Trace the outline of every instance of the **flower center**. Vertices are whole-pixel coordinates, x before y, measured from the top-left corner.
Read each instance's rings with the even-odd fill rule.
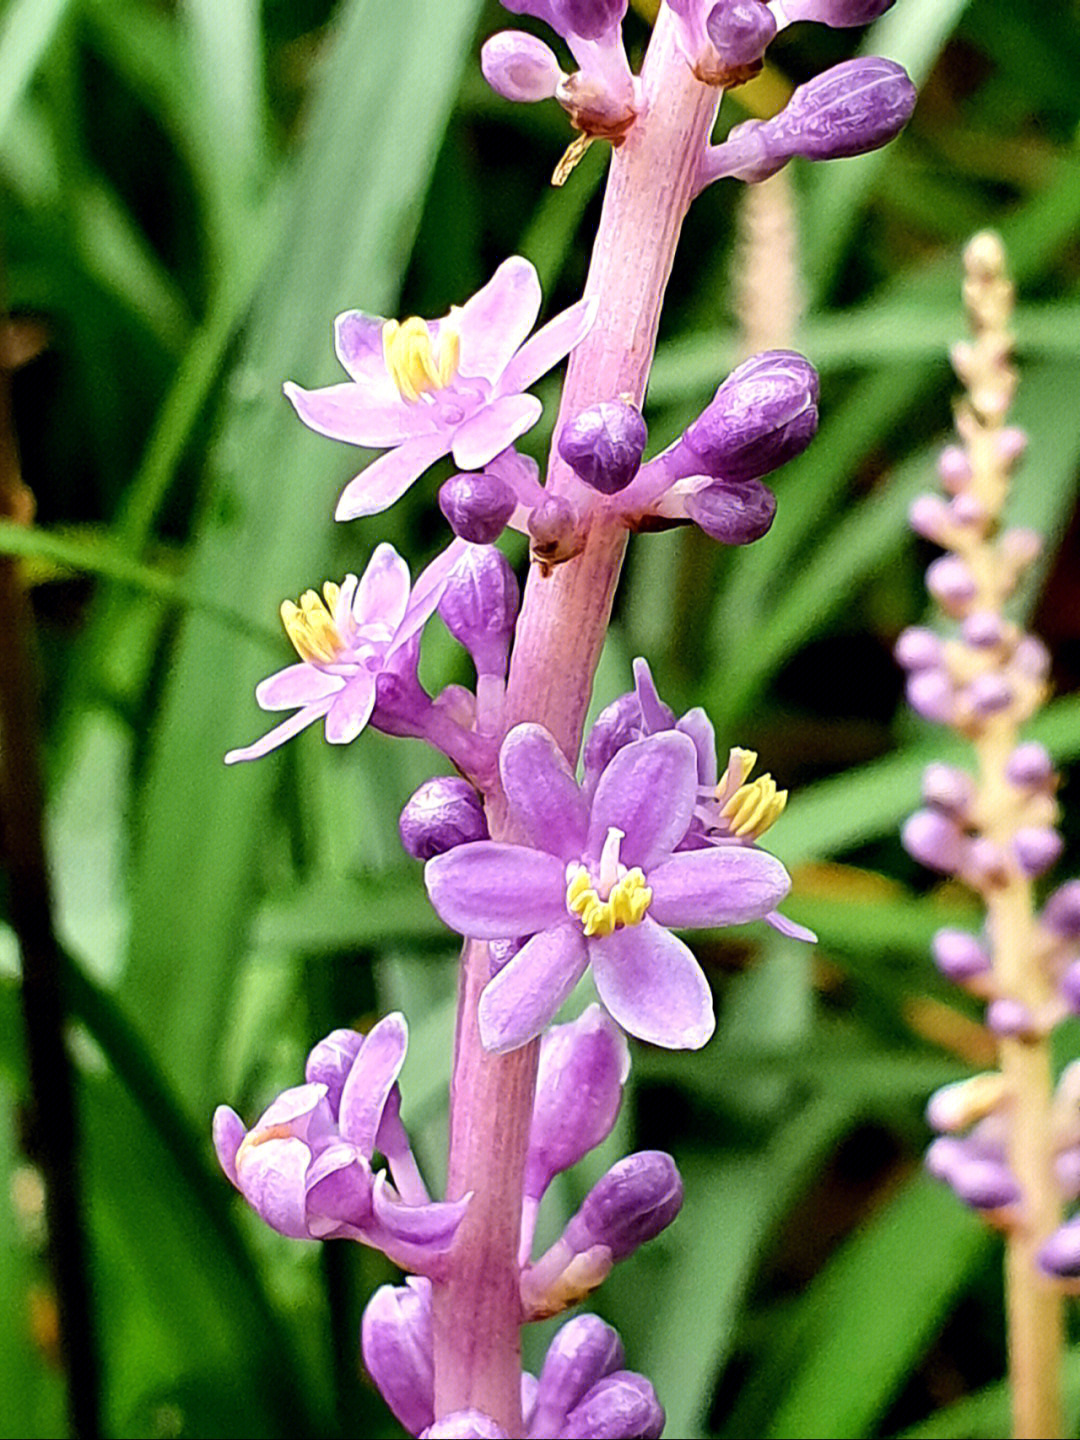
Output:
[[[382,333],[384,360],[389,376],[403,398],[410,403],[417,401],[422,394],[444,389],[456,377],[460,351],[460,338],[452,321],[443,322],[439,334],[437,359],[430,331],[424,319],[413,316],[400,323],[392,319],[385,322]]]
[[[730,752],[728,766],[711,795],[706,792],[697,812],[709,830],[720,837],[753,843],[773,825],[785,808],[788,791],[779,791],[770,773],[766,773],[748,784],[748,778],[758,758],[756,752],[735,746]]]
[[[310,589],[301,596],[298,604],[285,600],[280,607],[281,618],[287,634],[302,661],[309,663],[333,663],[347,647],[332,617],[340,592],[340,585],[327,581],[323,587],[325,602],[316,591]]]
[[[580,916],[585,936],[608,936],[618,929],[640,924],[648,910],[654,892],[645,884],[645,877],[639,866],[629,870],[619,861],[619,845],[625,833],[611,826],[605,840],[595,880],[585,865],[571,863],[567,868],[566,904],[569,911]]]

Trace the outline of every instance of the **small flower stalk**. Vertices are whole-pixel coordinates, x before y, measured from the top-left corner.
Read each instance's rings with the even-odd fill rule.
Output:
[[[694,1052],[707,1044],[716,1024],[710,983],[687,940],[697,929],[762,922],[807,943],[814,935],[781,912],[791,877],[762,844],[788,799],[748,747],[718,757],[712,724],[699,707],[680,716],[661,698],[645,659],[634,661],[632,687],[605,707],[586,736],[585,718],[628,537],[693,523],[718,543],[742,546],[765,538],[777,506],[765,479],[810,444],[818,427],[819,377],[805,356],[779,348],[746,359],[672,446],[649,457],[644,395],[681,221],[701,188],[728,175],[753,184],[796,155],[818,160],[858,153],[889,141],[908,119],[915,94],[889,60],[850,62],[800,88],[783,114],[713,146],[710,137],[724,90],[756,73],[770,40],[790,22],[861,25],[888,8],[887,0],[666,0],[637,75],[621,34],[627,0],[506,0],[506,9],[549,27],[565,54],[530,32],[509,29],[485,42],[480,62],[491,87],[513,102],[558,101],[577,133],[555,179],[564,180],[586,144],[610,145],[611,171],[584,296],[538,328],[543,296],[532,264],[511,256],[476,294],[438,319],[388,319],[352,309],[337,318],[333,343],[347,380],[321,389],[284,386],[301,422],[332,440],[385,452],[345,485],[336,519],[379,515],[449,456],[436,501],[451,533],[440,553],[417,573],[385,542],[354,572],[281,607],[297,660],[257,686],[260,707],[295,712],[259,740],[229,753],[228,763],[259,760],[319,721],[330,744],[353,744],[367,727],[427,742],[443,769],[403,801],[398,830],[440,918],[463,938],[444,1199],[433,1200],[410,1148],[398,1082],[408,1037],[404,1016],[387,1015],[365,1035],[337,1029],[310,1052],[303,1083],[279,1095],[250,1129],[226,1106],[214,1118],[216,1152],[227,1177],[272,1229],[297,1240],[353,1240],[382,1250],[406,1275],[373,1295],[362,1320],[362,1357],[391,1410],[413,1436],[656,1438],[665,1414],[649,1380],[627,1368],[619,1336],[593,1315],[574,1314],[555,1335],[538,1378],[520,1372],[520,1328],[580,1305],[620,1261],[677,1222],[684,1190],[674,1157],[651,1148],[615,1160],[542,1254],[534,1244],[538,1215],[554,1180],[611,1134],[630,1070],[630,1040]],[[476,680],[429,695],[418,675],[427,625],[442,625],[469,657]],[[542,415],[533,383],[569,356],[547,474],[516,446]],[[1032,874],[1052,822],[1052,780],[1035,777],[1009,862]],[[1037,657],[1005,636],[984,645],[1008,654],[1009,705],[1021,708],[1038,696]],[[523,587],[497,543],[507,527],[529,537],[529,572]],[[949,813],[960,867],[962,796]],[[1018,540],[1008,553],[1018,576],[1026,553]],[[1008,705],[977,701],[999,724]]]
[[[1062,1434],[1058,1375],[1062,1340],[1061,1281],[1080,1275],[1077,1220],[1062,1225],[1062,1206],[1075,1204],[1078,1192],[1078,1077],[1071,1066],[1054,1087],[1048,1041],[1055,1024],[1077,1008],[1074,959],[1080,912],[1078,882],[1066,882],[1039,905],[1040,881],[1061,854],[1054,766],[1045,748],[1021,734],[1048,694],[1049,658],[1044,645],[1010,617],[1010,602],[1041,547],[1037,534],[1007,525],[1005,512],[1013,473],[1024,450],[1025,434],[1007,421],[1016,384],[1010,327],[1013,293],[1000,240],[985,232],[972,239],[964,254],[964,298],[974,335],[953,348],[952,363],[965,389],[956,411],[958,443],[945,447],[938,464],[944,494],[927,494],[914,501],[910,519],[915,531],[944,549],[927,571],[927,588],[949,623],[949,633],[918,627],[902,633],[895,653],[907,673],[907,700],[919,714],[964,736],[974,750],[974,770],[934,763],[923,774],[923,806],[904,824],[902,842],[913,857],[938,873],[959,878],[982,898],[987,916],[981,934],[945,928],[935,936],[932,955],[943,974],[986,1002],[986,1025],[998,1039],[999,1069],[939,1090],[928,1106],[928,1121],[938,1134],[927,1155],[927,1168],[1005,1233],[1015,1435],[1031,1437]]]

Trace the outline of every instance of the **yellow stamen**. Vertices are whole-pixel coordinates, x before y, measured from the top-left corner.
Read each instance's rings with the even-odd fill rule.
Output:
[[[601,899],[587,870],[581,866],[568,884],[566,898],[567,908],[580,917],[585,935],[602,937],[612,934],[614,930],[639,925],[649,909],[653,892],[646,884],[643,872],[637,867],[627,872],[612,888],[606,900]]]
[[[778,790],[771,774],[767,773],[751,783],[741,785],[722,807],[721,814],[729,823],[732,833],[740,837],[758,838],[773,825],[785,808],[788,792]]]
[[[444,389],[456,377],[460,354],[460,337],[453,323],[453,310],[449,319],[442,324],[439,334],[439,351],[436,359],[431,333],[426,322],[418,317],[411,317],[402,322],[390,319],[384,324],[382,334],[384,359],[389,376],[406,402],[416,402],[422,394]]]
[[[301,597],[298,605],[285,600],[280,607],[281,618],[287,634],[302,661],[332,663],[346,647],[331,614],[337,602],[340,587],[332,582],[324,584],[325,603],[316,591],[308,589]]]

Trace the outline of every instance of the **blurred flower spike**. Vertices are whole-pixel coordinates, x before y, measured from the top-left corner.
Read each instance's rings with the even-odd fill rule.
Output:
[[[394,503],[437,460],[450,453],[461,470],[479,470],[533,426],[541,416],[541,401],[523,392],[578,345],[593,323],[596,305],[588,299],[578,301],[531,336],[541,305],[541,289],[534,266],[522,257],[510,257],[478,293],[442,319],[429,322],[413,316],[401,323],[351,310],[338,317],[335,326],[335,352],[351,379],[322,389],[306,390],[290,382],[283,388],[304,423],[321,434],[359,446],[393,447],[348,483],[339,500],[335,518],[343,520],[379,513]]]

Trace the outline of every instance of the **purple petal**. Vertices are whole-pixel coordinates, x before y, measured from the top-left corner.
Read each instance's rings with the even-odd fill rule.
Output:
[[[306,1083],[285,1090],[266,1108],[250,1131],[252,1143],[260,1143],[260,1132],[277,1128],[287,1128],[288,1132],[314,1148],[335,1132],[335,1123],[327,1097],[326,1087],[317,1083]]]
[[[308,1232],[314,1238],[332,1238],[346,1226],[350,1231],[365,1228],[371,1221],[373,1177],[369,1164],[353,1145],[339,1143],[329,1147],[318,1156],[310,1166],[305,1180]]]
[[[403,620],[410,595],[411,579],[407,563],[390,544],[383,542],[377,546],[356,588],[351,606],[351,618],[360,630],[375,625],[386,626],[387,638],[393,635]]]
[[[678,720],[676,728],[679,732],[688,735],[694,744],[698,759],[697,777],[699,786],[714,789],[718,781],[715,730],[705,711],[700,707],[695,707]]]
[[[437,460],[449,452],[450,438],[441,431],[434,434],[424,434],[409,439],[376,460],[346,485],[339,499],[335,514],[337,520],[342,521],[378,513],[388,508]]]
[[[463,305],[457,318],[460,340],[459,373],[466,377],[481,377],[494,384],[534,325],[539,312],[542,295],[535,268],[524,257],[514,256],[501,263],[490,281]]]
[[[690,825],[697,794],[697,755],[691,739],[675,731],[667,731],[624,746],[615,753],[599,780],[592,807],[587,846],[589,854],[598,856],[610,826],[625,832],[620,859],[628,866],[641,866],[647,873],[658,860],[669,855]]]
[[[312,1048],[305,1066],[305,1078],[308,1082],[322,1084],[326,1087],[327,1101],[334,1116],[338,1115],[341,1097],[345,1082],[364,1040],[362,1035],[352,1029],[335,1029]]]
[[[580,300],[551,320],[526,342],[508,364],[496,386],[497,396],[523,392],[569,353],[584,337],[592,327],[597,313],[597,303],[593,298]]]
[[[648,873],[648,883],[654,893],[648,914],[661,925],[688,928],[740,924],[759,919],[771,913],[790,889],[790,878],[782,864],[767,852],[750,847],[727,845],[678,853]]]
[[[549,732],[539,725],[522,724],[515,727],[504,741],[500,756],[500,769],[507,798],[525,825],[529,838],[536,847],[567,861],[582,856],[588,824],[588,808],[565,756]]]
[[[534,426],[542,413],[542,404],[536,397],[514,393],[505,395],[485,405],[456,428],[453,437],[453,458],[464,471],[479,470]]]
[[[434,1420],[434,1372],[430,1282],[414,1277],[404,1286],[383,1285],[372,1296],[364,1311],[361,1329],[361,1344],[364,1363],[394,1415],[410,1434],[417,1434]]]
[[[486,841],[478,841],[462,845],[429,860],[425,868],[425,881],[433,907],[446,924],[460,933],[477,939],[506,939],[543,930],[567,919],[565,866],[555,857],[527,847]]]
[[[587,942],[599,997],[617,1023],[629,1033],[651,1043],[673,1049],[699,1049],[709,1040],[715,1027],[710,987],[699,965],[687,945],[647,916],[639,926],[616,930],[612,935]]]
[[[539,1380],[536,1409],[529,1432],[536,1436],[559,1433],[569,1411],[576,1407],[600,1379],[621,1368],[625,1360],[622,1344],[616,1331],[595,1315],[582,1314],[564,1324],[553,1339],[548,1349]]]
[[[230,1107],[222,1105],[216,1108],[213,1119],[213,1141],[218,1160],[223,1170],[234,1186],[239,1187],[235,1162],[237,1152],[246,1134],[246,1128],[238,1115]]]
[[[325,715],[331,705],[332,696],[304,707],[294,715],[270,731],[259,740],[248,746],[226,752],[224,763],[228,764],[257,759],[283,744],[289,739]]]
[[[325,738],[329,743],[338,744],[349,743],[361,733],[370,718],[376,699],[376,678],[370,671],[360,670],[348,680],[344,688],[331,699],[326,719]]]
[[[308,1146],[299,1138],[270,1138],[260,1143],[247,1143],[238,1154],[238,1186],[250,1204],[271,1228],[291,1238],[311,1238],[307,1227],[305,1179],[311,1156]]]
[[[481,995],[478,1012],[481,1041],[487,1051],[502,1053],[518,1048],[541,1032],[571,992],[586,969],[588,957],[580,924],[564,917],[563,922],[533,936],[489,983]]]
[[[286,382],[283,389],[303,423],[319,434],[352,444],[379,448],[398,445],[419,430],[415,408],[410,409],[388,380],[385,387],[373,387],[347,382],[309,391],[291,382]]]
[[[508,1440],[507,1433],[492,1417],[477,1409],[470,1408],[448,1413],[421,1432],[420,1440]]]
[[[334,346],[339,362],[354,380],[374,388],[381,383],[386,385],[388,398],[398,393],[386,370],[383,340],[385,319],[354,310],[337,315],[334,328]]]
[[[563,1440],[658,1440],[662,1433],[666,1415],[658,1401],[652,1386],[646,1378],[633,1372],[621,1371],[610,1375],[598,1382],[568,1417],[560,1434]]]
[[[403,620],[394,637],[393,650],[397,650],[421,628],[435,611],[451,574],[469,552],[469,543],[456,537],[419,575],[413,588]]]
[[[396,1012],[383,1018],[365,1038],[344,1085],[339,1112],[339,1127],[343,1138],[353,1143],[369,1159],[376,1147],[376,1137],[387,1099],[404,1063],[408,1041],[408,1029],[404,1017]]]
[[[425,1205],[411,1206],[403,1204],[388,1184],[385,1175],[379,1174],[375,1178],[372,1196],[375,1218],[385,1235],[401,1245],[417,1246],[434,1254],[442,1254],[451,1247],[471,1199],[471,1193],[456,1201],[434,1202]],[[380,1239],[380,1248],[387,1248]]]
[[[817,935],[810,929],[789,919],[777,911],[772,911],[764,916],[767,923],[780,933],[789,938],[816,945],[818,939]]]
[[[645,736],[675,728],[675,715],[660,698],[647,661],[641,657],[634,659],[632,668],[635,682],[635,695],[640,708]]]
[[[268,711],[291,709],[312,704],[331,697],[344,686],[345,682],[341,676],[328,674],[314,665],[302,662],[287,667],[261,681],[256,688],[255,697],[261,708]]]

